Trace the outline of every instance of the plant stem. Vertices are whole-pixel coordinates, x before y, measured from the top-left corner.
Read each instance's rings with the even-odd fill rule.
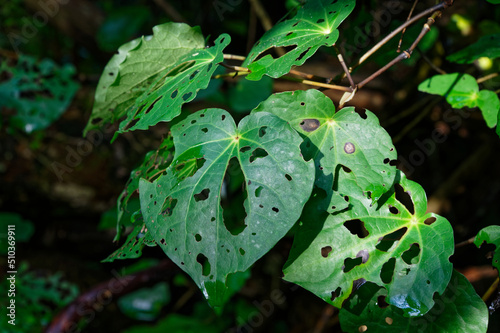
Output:
[[[406,29],[406,27],[402,30],[400,39],[398,45],[397,52],[399,53],[401,52],[401,48],[402,42]],[[409,13],[408,17],[406,21],[409,21],[418,2],[418,0],[415,0],[411,9]]]
[[[257,16],[260,20],[263,27],[266,31],[270,30],[273,26],[272,22],[264,7],[262,5],[260,1],[261,0],[249,0]],[[280,47],[276,47],[274,48],[279,57],[283,56],[286,53],[284,49]]]
[[[229,54],[223,54],[224,59],[229,60],[236,60],[243,61],[247,58],[244,56]]]
[[[473,244],[475,237],[472,237],[466,240],[456,244],[455,247],[455,249],[463,247],[468,245]]]
[[[479,78],[476,80],[478,84],[479,84],[486,81],[496,77],[500,75],[500,73],[496,72],[497,73],[492,73],[483,77]]]
[[[285,76],[281,78],[284,79],[291,81],[302,83],[308,85],[319,87],[336,90],[347,92],[352,92],[352,89],[349,87],[342,86],[325,83],[303,79],[294,78]]]
[[[497,278],[493,283],[482,297],[482,299],[485,303],[487,301],[496,290],[498,287],[500,281],[500,277],[497,277]]]
[[[340,49],[334,44],[333,46],[337,54],[338,59],[344,71],[344,72],[348,79],[350,84],[351,89],[353,89],[355,88],[355,84],[351,76],[343,57]]]

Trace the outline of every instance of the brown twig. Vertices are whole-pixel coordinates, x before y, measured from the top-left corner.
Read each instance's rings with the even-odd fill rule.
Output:
[[[264,7],[262,5],[260,1],[261,0],[249,0],[258,18],[259,18],[264,29],[266,31],[270,30],[273,26],[272,22]],[[280,47],[276,47],[274,48],[276,52],[280,57],[284,55],[286,53],[284,49]]]
[[[154,0],[155,3],[161,8],[165,11],[165,12],[173,21],[178,22],[187,22],[187,21],[171,4],[164,0]]]
[[[497,277],[496,279],[486,292],[482,297],[482,299],[485,303],[497,289],[500,281],[500,277]]]
[[[443,75],[447,74],[446,72],[434,64],[425,54],[425,53],[420,50],[421,49],[417,47],[417,50],[426,63],[434,70],[440,74]]]
[[[455,249],[457,249],[474,243],[474,241],[475,237],[471,237],[473,238],[470,238],[464,241],[460,242],[455,245]]]
[[[398,45],[397,52],[400,53],[401,51],[401,47],[403,39],[406,29],[406,27],[402,30],[400,39]],[[418,2],[418,0],[415,0],[411,9],[408,16],[406,21],[409,21]]]
[[[500,75],[500,73],[496,72],[497,73],[492,73],[483,77],[477,79],[476,82],[479,84],[486,81],[496,77]]]
[[[348,68],[345,62],[340,49],[334,44],[333,46],[337,54],[338,59],[343,69],[345,74],[349,81],[351,89],[353,89],[355,88],[355,84],[351,76]]]

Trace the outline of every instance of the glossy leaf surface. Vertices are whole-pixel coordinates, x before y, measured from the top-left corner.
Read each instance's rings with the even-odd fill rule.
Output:
[[[492,35],[483,36],[476,42],[459,51],[448,56],[447,59],[448,61],[455,62],[461,64],[467,64],[472,63],[476,60],[481,57],[487,57],[493,59],[500,57],[500,34],[490,34]]]
[[[289,72],[292,66],[300,66],[322,46],[331,46],[337,41],[339,34],[337,29],[342,22],[354,9],[355,1],[351,0],[340,1],[336,0],[311,0],[298,10],[296,15],[292,18],[281,22],[265,33],[252,49],[243,64],[244,67],[248,67],[251,73],[246,77],[250,80],[259,80],[264,74],[276,78]],[[295,47],[284,55],[275,60],[270,54],[258,59],[261,54],[274,47],[287,47],[289,46]]]
[[[262,112],[245,117],[237,127],[231,117],[226,111],[218,109],[208,109],[193,114],[171,128],[176,151],[173,162],[164,175],[152,183],[142,180],[139,187],[142,211],[148,230],[167,255],[193,278],[213,307],[222,306],[226,287],[226,279],[229,274],[245,270],[268,251],[296,222],[310,194],[314,180],[314,168],[312,163],[306,163],[300,153],[301,138],[286,122],[271,114]],[[245,198],[242,204],[246,216],[240,225],[226,218],[220,202],[232,199],[225,196],[227,176],[235,177],[240,173],[244,178],[244,188]],[[239,167],[229,173],[229,165],[237,162]]]
[[[367,280],[388,289],[387,302],[402,309],[405,315],[423,315],[434,305],[433,297],[434,293],[443,293],[451,277],[452,264],[448,261],[454,250],[453,231],[447,219],[432,213],[426,213],[427,206],[425,192],[418,184],[408,180],[401,174],[401,178],[395,186],[395,192],[380,205],[374,205],[359,189],[357,194],[352,190],[356,185],[351,174],[340,171],[341,177],[339,187],[351,188],[351,195],[347,197],[349,208],[339,213],[330,214],[323,218],[305,223],[297,231],[289,260],[285,266],[285,279],[300,285],[336,307],[341,307],[343,302],[353,292],[353,287]]]
[[[339,317],[343,332],[349,333],[357,333],[362,331],[373,332],[379,331],[416,333],[421,332],[437,333],[460,332],[469,332],[486,333],[488,326],[488,311],[486,306],[467,279],[457,271],[453,271],[451,279],[444,293],[434,297],[435,304],[433,308],[423,316],[417,317],[405,317],[401,309],[387,304],[385,300],[387,293],[385,289],[371,283],[364,284],[340,311]]]

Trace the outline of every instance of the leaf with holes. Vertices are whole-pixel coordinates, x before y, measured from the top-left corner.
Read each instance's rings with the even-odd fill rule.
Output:
[[[90,120],[86,127],[85,132],[95,128],[99,128],[105,124],[115,122],[125,116],[129,108],[133,106],[135,101],[150,85],[161,77],[163,73],[174,65],[186,54],[190,54],[196,49],[203,49],[205,45],[204,38],[199,29],[190,27],[182,23],[167,23],[153,27],[153,36],[144,36],[122,45],[107,64],[99,81],[95,95],[95,101]]]
[[[492,244],[496,247],[493,258],[492,265],[500,271],[500,250],[499,252],[500,244],[500,226],[494,225],[482,228],[474,239],[474,243],[478,248],[482,246],[483,243]]]
[[[105,259],[101,262],[112,262],[117,259],[133,259],[138,258],[142,256],[142,251],[145,246],[149,246],[152,247],[157,245],[151,234],[147,231],[144,223],[139,211],[139,217],[134,218],[134,228],[127,238],[124,244]]]
[[[500,100],[494,92],[486,90],[480,90],[476,80],[471,75],[462,73],[452,73],[454,74],[437,75],[422,82],[418,87],[419,91],[446,97],[447,102],[454,108],[471,107],[469,108],[479,107],[488,126],[492,128],[496,126],[498,120],[500,109]]]
[[[500,57],[500,34],[490,34],[492,35],[483,36],[476,42],[459,51],[448,56],[447,59],[448,61],[455,62],[461,64],[468,64],[472,63],[476,60],[481,57],[487,57],[493,59]]]
[[[301,8],[293,18],[279,23],[264,34],[251,50],[243,65],[252,72],[246,78],[250,80],[259,80],[264,74],[276,78],[288,73],[292,66],[300,66],[322,46],[333,46],[339,37],[338,27],[354,8],[355,0],[340,1],[336,0],[310,0]],[[295,47],[276,60],[269,54],[257,60],[260,55],[274,47]]]
[[[351,294],[355,285],[366,280],[385,287],[388,291],[387,302],[402,309],[405,315],[422,315],[434,306],[433,293],[443,293],[451,277],[452,264],[448,261],[454,250],[453,231],[448,221],[444,218],[432,213],[426,214],[427,205],[425,192],[418,184],[408,180],[398,172],[398,181],[394,186],[394,192],[377,205],[372,205],[372,201],[358,188],[357,195],[351,190],[352,195],[346,198],[349,202],[349,209],[315,221],[315,225],[306,222],[298,229],[289,259],[284,270],[286,280],[300,285],[338,308]],[[339,187],[356,187],[352,174],[340,170]],[[316,231],[312,238],[310,229]]]
[[[245,270],[274,246],[296,222],[310,194],[314,180],[314,165],[303,160],[299,149],[302,139],[286,122],[272,114],[261,112],[243,118],[237,127],[231,117],[226,111],[218,109],[208,109],[193,114],[171,128],[176,151],[173,162],[165,174],[152,183],[141,179],[139,190],[142,210],[147,228],[167,255],[193,278],[213,307],[223,305],[227,275]],[[233,205],[232,198],[227,196],[227,182],[240,175],[244,177],[244,190],[240,208],[247,215],[240,220],[228,219],[225,207]]]
[[[340,311],[339,317],[343,332],[350,333],[382,331],[416,333],[423,332],[436,333],[459,332],[486,332],[488,327],[488,309],[467,279],[457,271],[453,271],[451,279],[444,293],[434,297],[435,305],[428,313],[419,317],[405,317],[402,310],[386,303],[387,293],[385,289],[372,283],[366,283],[357,290],[354,295]]]
[[[223,50],[230,42],[230,37],[226,34],[222,34],[215,42],[215,46],[207,49],[200,50],[196,50],[184,56],[172,67],[170,72],[166,72],[141,95],[136,101],[134,107],[127,112],[127,118],[120,123],[120,127],[117,133],[121,133],[141,129],[148,129],[149,126],[153,126],[160,122],[170,121],[181,113],[181,108],[183,104],[191,101],[195,98],[198,91],[207,87],[213,74],[217,68],[219,63],[223,61]]]
[[[380,126],[377,117],[369,111],[362,114],[356,113],[353,107],[344,108],[336,113],[334,103],[322,93],[314,90],[286,92],[273,95],[257,107],[254,112],[268,111],[287,121],[297,131],[304,137],[304,142],[301,147],[305,160],[314,159],[316,168],[316,185],[325,191],[331,197],[332,190],[338,193],[338,174],[341,169],[351,172],[355,175],[358,184],[365,192],[371,192],[371,197],[376,201],[381,195],[389,190],[395,180],[396,170],[394,163],[397,155],[391,139],[387,132]],[[339,193],[343,196],[349,193]]]

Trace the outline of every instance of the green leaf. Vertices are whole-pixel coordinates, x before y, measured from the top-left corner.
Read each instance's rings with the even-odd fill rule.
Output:
[[[140,188],[141,207],[148,230],[167,255],[172,260],[192,277],[213,307],[221,306],[224,300],[227,276],[232,273],[245,270],[274,246],[296,222],[310,194],[314,178],[314,169],[312,163],[306,163],[300,153],[299,146],[302,141],[300,137],[286,122],[271,114],[262,112],[242,118],[237,128],[231,116],[225,111],[218,109],[208,109],[193,114],[171,128],[176,149],[174,160],[166,173],[152,183],[141,179]],[[244,201],[242,205],[246,216],[242,223],[226,218],[225,211],[221,206],[221,200],[230,204],[232,199],[225,195],[227,180],[241,174],[244,176]]]
[[[460,273],[454,270],[450,282],[442,295],[436,295],[434,299],[435,305],[428,313],[420,317],[405,317],[402,310],[396,307],[385,304],[386,290],[371,283],[364,284],[340,311],[339,317],[343,332],[356,333],[361,332],[360,326],[366,332],[381,331],[416,333],[421,332],[437,333],[458,332],[487,332],[488,324],[488,310],[485,304],[477,294],[468,280]]]
[[[468,64],[472,63],[477,59],[483,57],[487,57],[493,59],[500,57],[500,34],[491,34],[486,36],[482,36],[478,41],[457,52],[452,54],[447,57],[447,60],[453,62],[461,64]]]
[[[57,66],[52,60],[46,59],[39,62],[34,57],[20,55],[15,67],[10,67],[5,60],[0,65],[0,71],[8,79],[0,83],[0,109],[2,106],[13,108],[16,112],[10,119],[10,125],[27,133],[47,128],[60,117],[69,106],[76,92],[79,88],[79,84],[72,79],[75,73],[75,68],[71,65]]]
[[[356,113],[353,107],[346,107],[335,114],[335,107],[332,100],[317,90],[286,92],[272,95],[269,99],[260,104],[254,111],[268,111],[285,120],[305,139],[301,147],[305,160],[314,159],[316,170],[316,185],[331,195],[332,189],[336,191],[338,180],[336,176],[341,168],[348,168],[356,177],[356,181],[363,191],[370,192],[374,201],[378,200],[382,194],[388,191],[393,184],[396,174],[396,167],[391,165],[396,159],[397,155],[390,136],[379,124],[377,117],[368,110],[363,114]]]
[[[186,54],[191,53],[196,49],[201,49],[205,46],[204,39],[198,28],[192,28],[182,23],[167,23],[153,27],[153,36],[144,36],[122,45],[107,64],[99,81],[95,95],[95,101],[90,120],[85,129],[85,133],[92,129],[97,128],[109,123],[113,123],[125,116],[128,109],[134,105],[136,99],[155,81],[159,78],[164,71],[171,67]]]
[[[229,105],[232,111],[240,113],[248,112],[258,106],[261,101],[267,99],[272,94],[273,86],[273,79],[264,76],[260,81],[251,81],[244,79],[239,80],[238,83],[230,88],[228,94],[228,99]]]
[[[123,296],[118,299],[118,306],[122,312],[133,319],[147,321],[152,321],[157,319],[162,309],[170,300],[170,292],[168,284],[165,282],[161,282],[150,288],[142,288],[129,294]]]
[[[415,316],[425,314],[434,304],[433,297],[434,293],[443,293],[450,279],[452,272],[452,264],[448,261],[454,250],[453,231],[448,221],[444,218],[432,213],[426,213],[427,208],[425,191],[418,184],[408,180],[399,172],[401,179],[394,187],[395,191],[378,208],[359,188],[356,195],[352,174],[340,170],[339,187],[351,188],[351,195],[346,198],[349,203],[349,209],[304,224],[297,231],[289,260],[285,266],[284,279],[302,286],[332,305],[340,308],[342,304],[351,294],[354,286],[366,280],[385,287],[388,291],[387,302],[401,308],[406,316],[410,315]]]
[[[171,68],[163,73],[136,101],[134,107],[127,112],[127,118],[120,123],[120,127],[117,133],[121,133],[138,129],[146,129],[160,122],[170,121],[181,113],[181,108],[183,104],[191,101],[196,97],[198,90],[207,88],[213,74],[218,67],[218,64],[223,61],[223,49],[229,44],[231,39],[228,34],[222,34],[215,42],[215,46],[207,49],[193,51],[182,58]]]
[[[355,1],[351,0],[340,1],[336,0],[309,0],[297,13],[293,18],[276,24],[273,28],[266,32],[254,46],[242,66],[247,67],[251,72],[246,78],[250,80],[259,80],[264,74],[276,78],[289,72],[292,66],[300,66],[322,46],[333,46],[340,35],[337,29],[342,22],[354,9]],[[293,45],[294,48],[275,60],[270,54],[258,59],[261,54],[274,47],[288,47]]]
[[[6,255],[8,252],[9,237],[9,226],[14,226],[14,235],[10,235],[14,237],[17,243],[28,242],[32,236],[34,232],[34,227],[32,221],[24,220],[20,215],[16,213],[0,212],[0,240],[3,245],[0,249],[0,255]]]
[[[474,240],[474,243],[478,248],[481,247],[484,242],[495,245],[496,248],[494,254],[492,264],[495,268],[500,271],[500,251],[498,251],[500,247],[500,226],[495,225],[489,226],[480,230]]]
[[[493,4],[500,4],[500,0],[486,0],[489,2]]]
[[[419,85],[418,90],[424,92],[434,94],[446,97],[447,102],[454,108],[471,107],[469,108],[479,107],[488,126],[492,128],[497,125],[497,120],[500,109],[500,100],[495,93],[487,90],[483,90],[479,91],[479,87],[475,79],[470,75],[462,73],[452,73],[454,74],[438,75],[434,76],[426,80]]]

